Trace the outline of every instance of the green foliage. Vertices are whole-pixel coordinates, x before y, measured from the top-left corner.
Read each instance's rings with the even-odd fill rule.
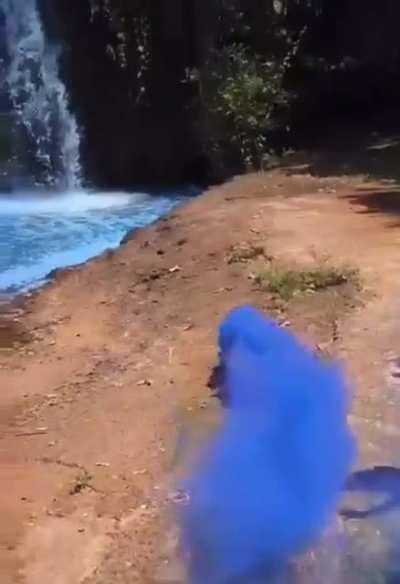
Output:
[[[265,154],[268,150],[265,133],[272,127],[274,114],[288,105],[288,95],[283,86],[285,65],[275,60],[264,59],[242,44],[234,44],[213,52],[205,70],[199,75],[201,99],[205,109],[212,140],[223,148],[227,145],[235,148],[246,168],[260,168]]]
[[[274,266],[255,275],[255,282],[261,289],[274,295],[285,301],[289,301],[295,296],[309,292],[313,292],[320,291],[347,283],[351,283],[357,287],[359,286],[359,276],[356,270],[349,268],[340,268],[321,265],[314,268],[301,270],[286,268],[279,266]]]

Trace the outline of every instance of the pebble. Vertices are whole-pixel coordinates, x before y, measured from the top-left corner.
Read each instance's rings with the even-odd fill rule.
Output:
[[[138,387],[139,386],[151,386],[153,385],[153,381],[149,379],[144,379],[137,382]]]

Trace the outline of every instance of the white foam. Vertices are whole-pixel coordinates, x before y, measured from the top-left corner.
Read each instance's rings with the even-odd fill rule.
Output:
[[[16,216],[59,215],[67,216],[85,214],[91,211],[113,209],[120,208],[132,204],[141,204],[150,200],[150,195],[142,193],[134,193],[130,194],[121,192],[93,193],[78,191],[73,191],[63,194],[58,193],[50,194],[34,195],[27,193],[10,196],[0,197],[0,216]]]
[[[183,199],[182,195],[151,195],[143,193],[125,193],[121,192],[109,193],[72,191],[65,193],[22,193],[0,197],[0,291],[12,292],[26,290],[43,282],[51,271],[58,268],[80,264],[108,249],[117,247],[126,233],[130,230],[147,225],[170,210]]]

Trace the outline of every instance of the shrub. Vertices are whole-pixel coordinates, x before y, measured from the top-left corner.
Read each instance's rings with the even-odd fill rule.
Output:
[[[247,47],[241,44],[232,44],[213,52],[204,71],[196,73],[199,83],[202,108],[206,118],[207,134],[211,137],[213,149],[234,149],[247,169],[261,168],[268,147],[266,137],[267,131],[273,127],[276,111],[282,111],[288,104],[288,95],[283,86],[285,63],[273,59],[267,60],[254,53]]]
[[[332,287],[341,285],[347,283],[351,283],[359,287],[359,276],[356,270],[349,268],[342,269],[322,265],[314,268],[306,269],[293,269],[280,267],[276,266],[256,274],[255,279],[256,284],[262,289],[280,298],[287,302],[295,296],[303,293],[320,291]]]

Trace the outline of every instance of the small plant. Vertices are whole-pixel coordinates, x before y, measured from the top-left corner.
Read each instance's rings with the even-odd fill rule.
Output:
[[[93,478],[86,470],[83,470],[75,479],[74,485],[71,489],[70,494],[73,495],[79,494],[86,489],[93,489],[91,482]]]
[[[265,249],[261,246],[254,245],[250,243],[243,242],[243,243],[236,244],[230,247],[227,257],[228,264],[239,263],[245,263],[252,260],[256,259],[259,257],[266,257]]]
[[[254,278],[255,282],[261,289],[274,295],[285,301],[289,301],[295,296],[309,292],[314,292],[349,283],[359,286],[359,279],[357,270],[349,268],[342,269],[323,265],[309,269],[294,269],[275,266],[258,273]]]

